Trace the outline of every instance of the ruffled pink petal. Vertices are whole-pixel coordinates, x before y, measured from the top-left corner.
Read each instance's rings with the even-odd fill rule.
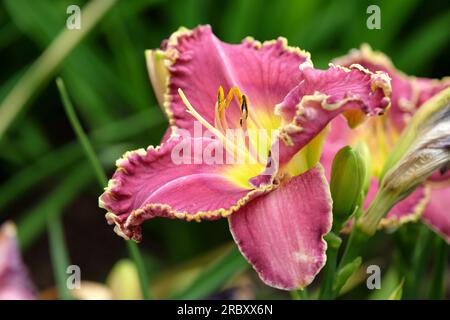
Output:
[[[219,156],[210,159],[206,157],[222,150],[223,146],[216,140],[204,138],[189,138],[178,136],[173,136],[158,148],[150,147],[146,150],[142,149],[126,153],[123,158],[117,161],[117,169],[104,192],[99,198],[100,206],[109,211],[106,216],[109,223],[116,225],[115,231],[124,238],[140,241],[141,237],[141,229],[140,224],[145,220],[157,217],[179,218],[188,220],[215,219],[226,216],[237,210],[240,206],[262,193],[269,191],[273,186],[257,189],[239,186],[226,176],[225,172],[230,165],[226,164],[225,151],[220,151]],[[187,154],[186,161],[174,160],[174,156]]]
[[[446,184],[448,185],[442,186],[432,186],[431,188],[430,199],[423,216],[423,221],[439,234],[450,244],[450,210],[449,212],[450,204],[450,185]]]
[[[212,32],[210,26],[200,26],[193,30],[181,29],[164,42],[162,48],[165,54],[169,72],[169,85],[166,92],[164,104],[172,124],[185,129],[192,129],[194,118],[186,112],[186,108],[179,95],[178,91],[180,87],[200,115],[210,123],[214,124],[215,106],[219,86],[222,86],[226,93],[231,87],[238,86],[243,94],[247,95],[250,105],[249,109],[250,117],[261,111],[273,114],[273,110],[276,104],[280,102],[293,86],[299,82],[301,74],[298,67],[302,63],[309,60],[309,54],[298,49],[288,47],[284,38],[262,44],[250,39],[246,39],[240,44],[228,44],[220,41]],[[231,128],[238,127],[241,114],[239,104],[234,100],[226,112],[226,118]]]
[[[401,131],[417,109],[427,100],[440,91],[450,86],[450,78],[445,78],[441,80],[422,78],[418,78],[407,75],[396,69],[392,62],[387,56],[380,52],[375,52],[366,44],[361,47],[360,50],[352,50],[348,55],[335,59],[335,63],[348,66],[355,64],[359,64],[372,71],[384,71],[388,73],[392,80],[392,106],[388,114],[392,120],[397,129]]]
[[[423,214],[429,198],[429,191],[427,187],[419,186],[407,197],[395,205],[381,221],[379,228],[397,227],[405,223],[418,221]],[[364,203],[364,208],[367,209],[375,197],[378,190],[378,181],[374,177],[371,181],[370,187]]]
[[[33,286],[29,278],[25,267],[22,262],[19,249],[16,238],[16,233],[14,225],[11,223],[5,223],[0,229],[0,300],[31,300],[36,298],[34,293]]]
[[[229,222],[232,234],[242,253],[253,266],[263,281],[268,285],[285,290],[303,288],[310,284],[326,262],[326,243],[322,237],[330,231],[332,221],[331,208],[331,199],[323,171],[320,167],[315,167],[283,184],[276,190],[252,201],[230,217]]]
[[[272,147],[278,155],[278,162],[280,167],[286,163],[328,125],[331,120],[341,114],[345,116],[352,127],[359,124],[366,115],[381,115],[389,105],[390,83],[388,76],[383,73],[373,73],[358,66],[347,68],[331,65],[328,70],[317,70],[310,67],[302,68],[302,80],[285,98],[277,107],[276,112],[282,117],[285,124],[280,129],[279,138]]]

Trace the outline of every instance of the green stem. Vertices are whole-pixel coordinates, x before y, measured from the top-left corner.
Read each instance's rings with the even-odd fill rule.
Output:
[[[61,78],[57,78],[56,83],[61,96],[65,111],[70,122],[83,149],[85,154],[93,168],[100,186],[102,188],[107,185],[107,177],[102,167],[86,134],[83,129],[77,116],[66,89],[63,81]],[[130,256],[133,260],[137,269],[139,278],[142,296],[144,300],[150,299],[150,295],[148,285],[148,279],[143,260],[138,247],[133,241],[127,241],[127,246]]]
[[[348,240],[346,244],[344,252],[342,257],[340,261],[338,269],[340,269],[346,265],[351,262],[359,256],[361,251],[364,249],[366,243],[370,237],[370,236],[358,228],[355,221],[355,225],[353,227]]]
[[[338,252],[342,241],[338,236],[331,232],[326,236],[326,240],[328,244],[327,257],[327,261],[324,270],[324,276],[319,296],[319,299],[324,300],[328,300],[333,298],[333,286],[337,269],[337,262]]]
[[[449,252],[449,245],[442,239],[438,238],[437,249],[437,256],[435,260],[435,263],[433,271],[433,276],[430,291],[429,298],[432,300],[441,300],[445,299],[445,291],[446,285],[445,287],[446,270]]]
[[[133,260],[137,270],[141,289],[142,297],[145,301],[150,299],[150,294],[148,284],[149,284],[148,277],[142,256],[136,243],[130,240],[126,241],[129,254],[132,259]]]
[[[308,300],[308,293],[306,289],[302,289],[304,290],[294,290],[290,291],[291,299],[294,300]]]
[[[361,252],[364,248],[366,243],[370,237],[370,236],[358,228],[357,219],[352,228],[352,230],[346,244],[343,255],[338,265],[337,270],[333,271],[335,275],[340,273],[349,263],[355,263],[355,259],[359,257]],[[338,295],[341,288],[337,287],[331,290],[331,292],[327,292],[327,299],[335,299]],[[332,285],[333,285],[336,277],[334,275]]]
[[[58,290],[58,295],[60,299],[65,300],[71,300],[72,297],[66,283],[67,279],[66,271],[69,264],[69,260],[63,234],[63,230],[60,219],[59,217],[51,216],[49,215],[47,219],[49,242],[52,265]]]
[[[377,193],[374,199],[371,203],[369,207],[361,216],[358,220],[357,223],[360,229],[365,233],[369,235],[375,234],[378,228],[379,224],[382,219],[392,207],[395,203],[398,198],[396,195],[381,188]]]

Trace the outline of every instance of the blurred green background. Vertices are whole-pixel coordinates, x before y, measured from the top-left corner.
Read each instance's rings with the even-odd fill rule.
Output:
[[[126,150],[158,144],[167,124],[157,104],[148,79],[143,50],[156,47],[181,25],[192,28],[199,24],[211,24],[216,35],[224,41],[237,42],[249,35],[261,41],[283,36],[293,45],[309,51],[316,67],[325,68],[332,58],[341,55],[364,42],[390,55],[397,67],[408,74],[437,78],[449,75],[450,29],[450,7],[448,1],[401,0],[379,1],[346,0],[342,1],[286,1],[239,0],[229,1],[187,0],[179,1],[147,0],[119,0],[98,20],[84,40],[78,43],[76,37],[89,30],[82,11],[81,30],[65,31],[64,36],[57,36],[65,29],[67,5],[76,4],[82,7],[88,2],[73,0],[1,0],[0,12],[0,126],[7,124],[12,113],[14,120],[0,137],[0,221],[11,219],[17,223],[20,241],[26,263],[38,288],[44,289],[54,285],[46,226],[47,218],[62,216],[64,231],[71,263],[80,265],[84,280],[104,281],[116,261],[127,256],[126,245],[105,222],[104,211],[98,208],[97,197],[101,193],[90,165],[86,159],[65,114],[54,80],[59,75],[63,78],[81,121],[108,175],[113,172],[115,160]],[[199,224],[156,219],[144,224],[144,240],[140,246],[151,281],[160,277],[161,273],[206,253],[216,251],[231,240],[226,221]],[[366,26],[366,9],[372,3],[381,7],[381,30],[369,30]],[[382,264],[395,258],[396,253],[386,248],[392,239],[380,233],[378,246],[370,250],[382,258]],[[263,287],[252,272],[244,273],[259,290],[253,290],[263,297],[287,297],[282,293]],[[232,270],[246,268],[239,258],[235,258]],[[110,0],[98,0],[92,12],[107,4]],[[227,279],[222,279],[209,291],[217,291]],[[410,226],[405,232],[417,232],[418,226]],[[212,258],[198,265],[207,267]],[[7,116],[1,109],[13,110]]]

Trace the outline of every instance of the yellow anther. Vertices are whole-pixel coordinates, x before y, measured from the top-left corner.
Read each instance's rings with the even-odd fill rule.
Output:
[[[215,116],[214,118],[215,126],[219,131],[223,132],[224,130],[223,126],[222,125],[221,120],[223,116],[223,111],[222,113],[224,101],[224,92],[222,86],[219,86],[217,97],[217,101],[215,107]]]
[[[243,101],[242,95],[243,96],[239,88],[240,87],[235,86],[234,89],[235,94],[239,102],[239,105],[242,105]]]
[[[221,105],[224,100],[224,92],[222,86],[219,86],[217,99],[217,103],[219,107],[219,110]]]
[[[227,136],[220,130],[211,124],[198,113],[188,100],[181,88],[179,88],[178,92],[181,98],[187,109],[187,112],[200,122],[203,126],[216,136],[223,144],[226,149],[229,149],[233,155],[237,155],[243,159],[246,159],[247,154],[250,159],[253,159],[252,154],[249,154],[247,150],[245,150],[244,146],[236,145],[233,141],[229,140]]]
[[[232,87],[229,91],[227,95],[227,97],[224,104],[224,108],[226,109],[228,108],[230,103],[233,98],[235,89]]]

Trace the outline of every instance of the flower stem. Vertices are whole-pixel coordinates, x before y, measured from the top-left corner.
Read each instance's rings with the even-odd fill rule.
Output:
[[[150,294],[148,285],[149,283],[147,274],[142,256],[136,243],[131,240],[126,241],[129,254],[132,259],[133,260],[137,270],[141,289],[142,297],[145,301],[150,299]]]
[[[362,215],[355,224],[357,224],[359,228],[367,234],[372,236],[376,232],[380,222],[382,219],[392,207],[398,197],[394,192],[390,192],[380,188],[376,195],[374,199],[371,203],[368,209]]]
[[[359,256],[370,236],[361,230],[356,224],[353,227],[348,240],[342,257],[340,261],[338,269],[340,269],[347,264],[351,262]]]
[[[337,269],[337,258],[339,249],[342,241],[339,236],[331,232],[326,236],[326,240],[328,244],[327,257],[327,261],[324,270],[324,277],[319,295],[319,299],[324,300],[328,300],[333,298],[333,286]]]
[[[351,232],[346,244],[343,255],[339,263],[337,268],[334,272],[335,275],[339,274],[349,263],[355,263],[355,259],[359,257],[361,252],[364,248],[366,243],[370,237],[367,233],[364,232],[360,229],[355,221]],[[334,276],[331,284],[332,286],[332,290],[327,292],[327,295],[325,299],[335,299],[339,293],[341,288],[344,283],[340,286],[334,287],[336,276]]]
[[[66,89],[63,80],[57,77],[56,81],[58,89],[60,93],[64,108],[67,116],[83,149],[85,154],[89,161],[96,175],[99,184],[101,188],[107,185],[107,177],[102,167],[86,134],[83,129],[77,116]],[[129,253],[135,264],[137,269],[140,283],[142,296],[144,300],[150,299],[150,295],[148,285],[148,279],[142,257],[136,244],[130,240],[126,242]]]
[[[59,216],[48,215],[47,222],[48,235],[49,239],[49,243],[52,265],[55,278],[57,285],[59,298],[63,300],[71,300],[72,298],[66,282],[67,276],[66,271],[69,264],[69,260],[63,234],[63,230]]]
[[[294,290],[290,291],[290,293],[292,300],[308,300],[308,294],[306,289],[302,289],[304,290]]]

